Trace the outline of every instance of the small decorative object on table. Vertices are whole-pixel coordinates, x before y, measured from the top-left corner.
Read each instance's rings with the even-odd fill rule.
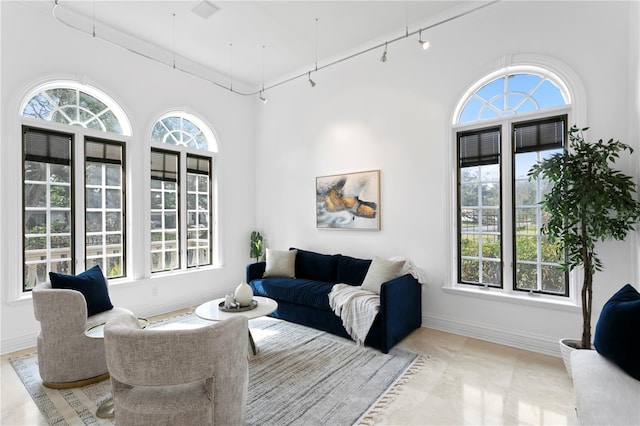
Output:
[[[253,291],[251,287],[245,282],[247,281],[242,281],[235,290],[235,302],[239,303],[240,307],[244,307],[248,306],[252,303],[253,297]]]
[[[243,312],[255,309],[258,305],[258,302],[256,300],[252,300],[250,304],[246,306],[241,306],[239,303],[235,302],[228,307],[224,301],[219,303],[218,306],[219,310],[223,312]]]
[[[233,293],[228,293],[225,297],[224,303],[224,307],[227,309],[235,308],[237,304]]]

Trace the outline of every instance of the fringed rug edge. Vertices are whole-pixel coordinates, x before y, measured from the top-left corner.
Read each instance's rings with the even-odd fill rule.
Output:
[[[372,426],[385,415],[389,406],[397,397],[401,392],[407,383],[411,381],[412,377],[423,369],[426,365],[428,357],[418,355],[405,369],[398,377],[354,424],[358,426]]]

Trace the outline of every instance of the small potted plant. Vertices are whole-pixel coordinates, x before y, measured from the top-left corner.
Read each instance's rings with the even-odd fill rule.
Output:
[[[258,262],[262,259],[264,253],[263,236],[257,231],[252,231],[250,238],[250,257]]]
[[[577,349],[588,349],[592,348],[591,337],[592,290],[594,273],[603,269],[603,264],[595,250],[596,242],[608,240],[624,240],[629,232],[640,219],[640,203],[634,199],[635,185],[631,177],[612,167],[621,154],[627,151],[631,154],[633,149],[622,142],[611,139],[607,142],[588,143],[584,138],[584,133],[588,128],[579,129],[574,125],[569,131],[569,150],[552,155],[533,166],[529,173],[529,179],[546,178],[554,185],[541,202],[543,210],[549,213],[548,220],[543,224],[542,233],[548,236],[550,242],[559,242],[559,250],[565,250],[563,268],[570,271],[582,266],[584,274],[581,292],[583,326],[581,340],[574,345]],[[568,355],[562,354],[568,371],[571,376],[570,364],[567,359]]]

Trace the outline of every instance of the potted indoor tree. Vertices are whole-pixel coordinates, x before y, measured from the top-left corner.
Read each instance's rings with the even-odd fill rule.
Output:
[[[250,238],[250,256],[252,259],[256,259],[256,262],[259,262],[263,256],[264,252],[263,237],[258,231],[252,231]]]
[[[628,233],[640,219],[640,203],[633,198],[637,188],[631,177],[612,167],[616,160],[627,150],[630,155],[634,150],[622,142],[611,139],[607,142],[588,143],[583,134],[588,128],[580,129],[574,126],[568,131],[569,141],[568,150],[554,154],[536,164],[529,172],[529,179],[544,178],[553,185],[541,202],[543,210],[548,213],[548,218],[543,224],[542,233],[548,236],[551,243],[557,242],[558,249],[564,251],[563,269],[570,271],[581,266],[584,274],[581,293],[583,327],[581,340],[575,344],[576,349],[591,349],[592,288],[594,273],[603,269],[603,264],[595,250],[596,243],[600,241],[625,239]],[[570,374],[570,367],[565,358],[565,365]]]

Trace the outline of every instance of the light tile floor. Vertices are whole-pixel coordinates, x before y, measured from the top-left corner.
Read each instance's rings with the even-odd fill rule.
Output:
[[[577,420],[574,407],[573,385],[560,358],[544,355],[430,329],[422,328],[409,335],[399,346],[427,357],[426,364],[400,391],[398,396],[384,412],[384,416],[375,422],[381,425],[577,425]]]
[[[576,425],[572,383],[565,370],[561,359],[425,328],[420,328],[399,344],[403,348],[424,355],[426,359],[425,365],[404,384],[400,386],[398,394],[376,419],[375,423],[382,425]],[[1,425],[47,425],[9,363],[10,357],[31,353],[34,349],[1,356]]]

